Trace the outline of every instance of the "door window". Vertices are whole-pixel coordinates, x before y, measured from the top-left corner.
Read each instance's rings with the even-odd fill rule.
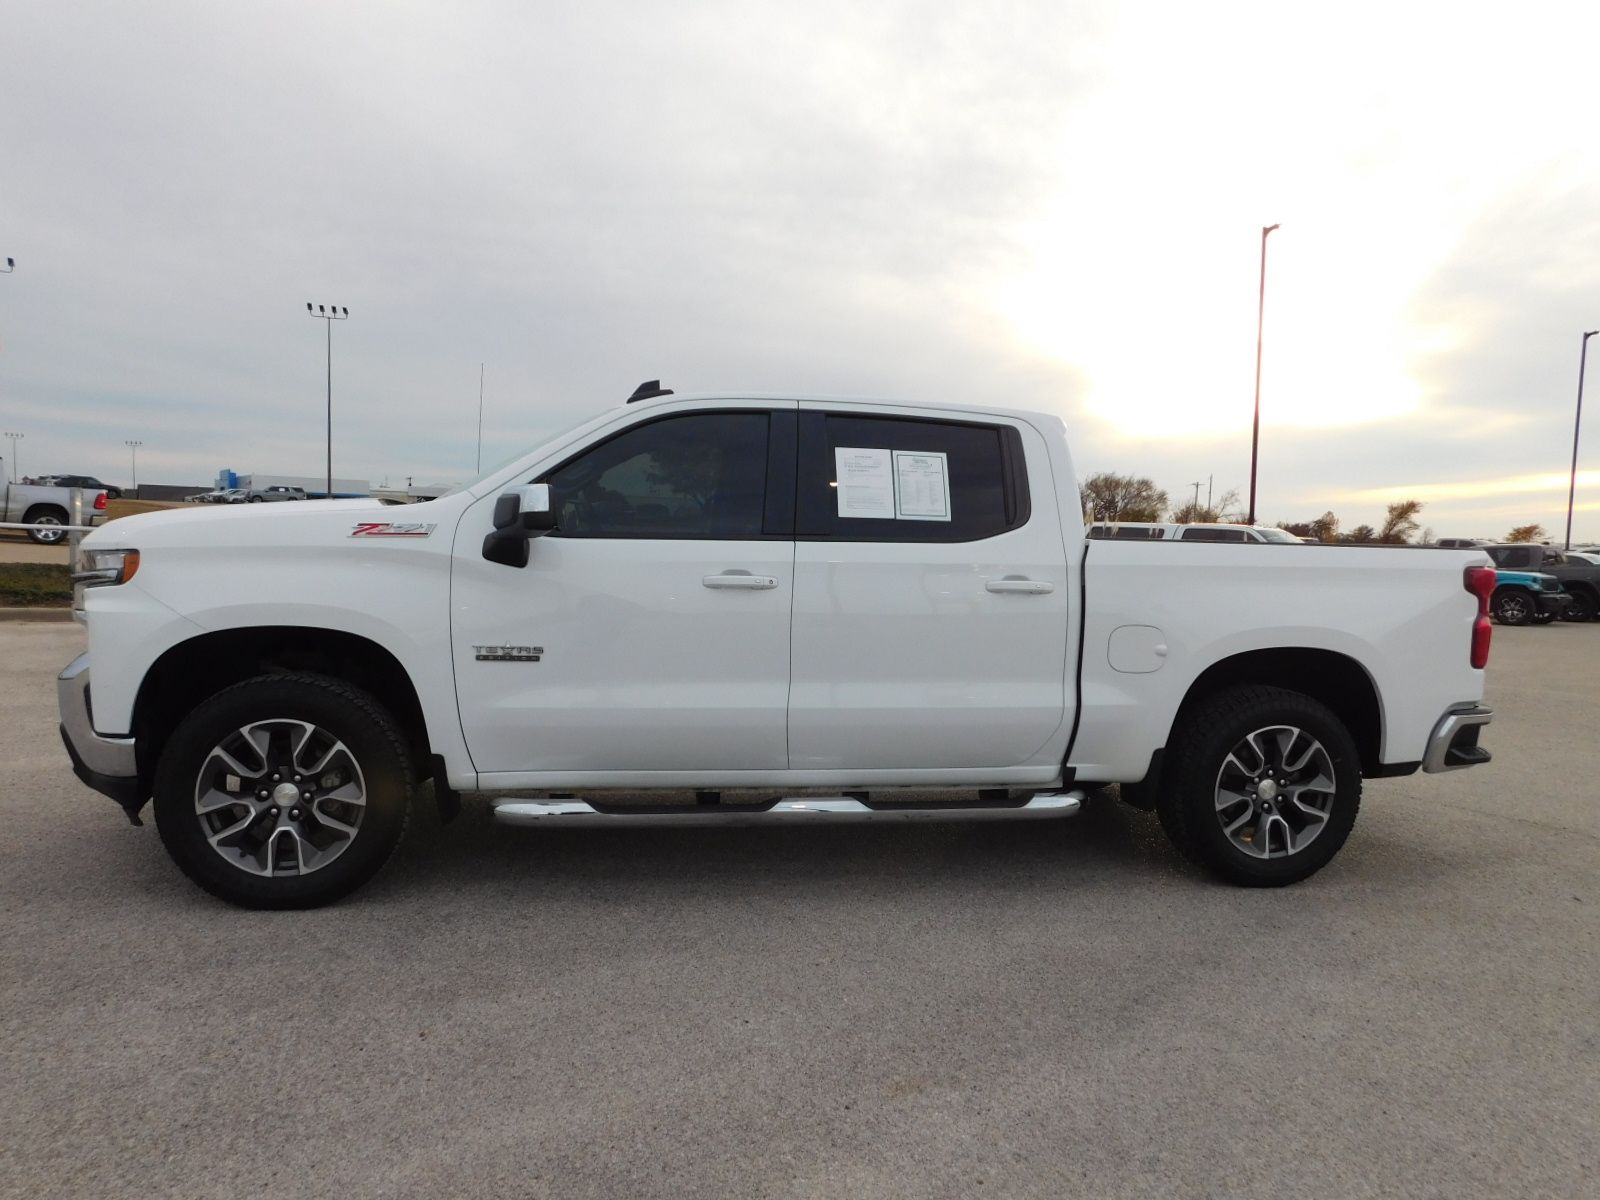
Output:
[[[1493,555],[1500,567],[1512,569],[1525,569],[1533,566],[1533,551],[1527,547],[1516,547],[1498,551]]]
[[[767,516],[769,416],[766,412],[717,412],[675,416],[632,427],[546,474],[557,513],[556,536],[584,538],[752,539],[775,533]]]
[[[1020,435],[1010,427],[961,422],[803,412],[800,416],[800,440],[798,537],[861,541],[962,542],[988,538],[1025,524],[1029,507]]]

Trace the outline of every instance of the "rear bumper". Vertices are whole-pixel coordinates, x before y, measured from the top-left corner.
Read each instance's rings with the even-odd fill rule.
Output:
[[[1493,710],[1477,703],[1454,707],[1441,717],[1429,739],[1423,762],[1424,772],[1435,773],[1460,769],[1490,762],[1492,755],[1478,743],[1481,730],[1492,721]]]
[[[76,774],[82,782],[114,800],[133,816],[141,805],[142,799],[139,795],[136,749],[134,738],[103,737],[93,729],[89,685],[89,660],[86,654],[77,657],[58,676],[58,703],[61,735]]]

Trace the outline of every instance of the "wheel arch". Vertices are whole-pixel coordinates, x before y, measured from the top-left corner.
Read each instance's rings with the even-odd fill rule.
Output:
[[[1256,684],[1274,686],[1306,695],[1327,706],[1348,729],[1360,753],[1363,775],[1372,776],[1388,773],[1382,763],[1384,723],[1380,693],[1370,673],[1357,659],[1338,651],[1306,647],[1252,649],[1223,658],[1207,667],[1191,684],[1179,706],[1173,725],[1174,730],[1189,710],[1213,694],[1239,684]]]
[[[133,708],[133,731],[138,749],[141,785],[152,779],[161,753],[177,724],[198,705],[227,687],[258,675],[276,672],[308,672],[340,679],[371,693],[392,713],[405,735],[414,766],[423,777],[431,772],[432,753],[428,728],[418,692],[407,670],[389,650],[367,637],[339,630],[293,626],[247,626],[203,633],[170,646],[155,660],[140,683]]]

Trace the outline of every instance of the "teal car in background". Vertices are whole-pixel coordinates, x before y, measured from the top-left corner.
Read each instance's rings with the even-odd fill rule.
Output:
[[[1490,609],[1493,619],[1503,625],[1547,624],[1561,615],[1572,602],[1572,598],[1562,588],[1561,582],[1552,575],[1528,571],[1498,569],[1496,573],[1496,588],[1491,600]]]

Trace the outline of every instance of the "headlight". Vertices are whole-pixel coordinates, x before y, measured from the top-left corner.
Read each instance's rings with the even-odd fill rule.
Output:
[[[131,579],[137,571],[140,561],[140,551],[131,549],[96,549],[82,551],[79,569],[72,574],[72,582],[87,587],[120,585]]]

